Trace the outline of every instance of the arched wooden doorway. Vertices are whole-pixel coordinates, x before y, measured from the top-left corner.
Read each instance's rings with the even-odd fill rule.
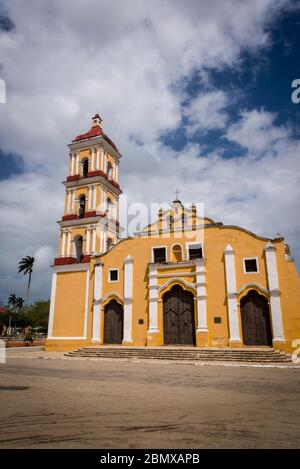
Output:
[[[123,337],[123,306],[115,300],[111,300],[105,307],[104,314],[104,344],[121,344]]]
[[[164,294],[163,299],[163,313],[164,335],[164,344],[167,345],[173,344],[174,345],[195,345],[195,329],[194,306],[194,299],[192,293],[183,289],[180,285],[174,285],[172,289]]]
[[[242,298],[240,303],[241,307],[241,317],[243,336],[243,341],[244,345],[259,345],[272,346],[272,335],[269,310],[268,300],[263,296],[254,290],[250,290],[247,295]]]

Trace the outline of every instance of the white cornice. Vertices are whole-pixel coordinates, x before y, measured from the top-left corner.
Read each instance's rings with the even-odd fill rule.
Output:
[[[52,266],[53,271],[57,273],[64,272],[69,272],[84,271],[88,271],[90,268],[90,264],[88,263],[77,263],[75,264],[69,264],[56,266]]]
[[[68,144],[68,149],[69,147],[70,151],[74,151],[84,149],[93,146],[97,145],[102,145],[102,147],[118,160],[123,156],[102,136],[95,136],[97,137],[93,137],[82,140]]]
[[[116,195],[120,195],[122,192],[122,190],[113,184],[107,179],[103,176],[102,175],[99,175],[95,176],[77,179],[70,181],[63,181],[63,185],[64,184],[66,188],[80,188],[89,186],[92,184],[101,184],[103,188],[107,189],[112,192]]]

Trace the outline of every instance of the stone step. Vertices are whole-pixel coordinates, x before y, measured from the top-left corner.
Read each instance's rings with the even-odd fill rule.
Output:
[[[287,358],[286,355],[280,354],[259,355],[245,354],[233,354],[235,353],[225,354],[212,353],[202,354],[181,354],[177,353],[171,354],[173,353],[165,354],[149,354],[139,353],[107,352],[103,353],[99,352],[90,353],[92,352],[78,351],[80,352],[70,352],[73,354],[78,354],[82,353],[85,355],[89,355],[93,356],[96,355],[103,356],[107,355],[114,356],[120,355],[121,356],[143,356],[147,357],[148,356],[167,357],[169,356],[174,357],[178,357],[193,358],[210,356],[213,357],[243,357],[248,358],[246,357],[261,358],[269,358],[269,357],[278,359],[282,358],[283,359]]]
[[[253,349],[249,348],[241,349],[231,349],[227,348],[218,349],[214,348],[200,349],[175,347],[174,348],[152,347],[147,348],[135,347],[126,348],[121,346],[104,346],[102,347],[86,347],[64,354],[69,357],[96,358],[141,359],[178,361],[216,361],[257,362],[274,363],[291,362],[291,358],[289,354],[271,348]]]

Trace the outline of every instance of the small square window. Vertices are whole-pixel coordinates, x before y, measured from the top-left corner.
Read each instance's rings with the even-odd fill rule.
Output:
[[[217,324],[221,324],[222,320],[221,322],[221,317],[214,317],[214,323]]]
[[[202,252],[202,245],[200,244],[196,244],[194,245],[189,245],[188,249],[189,255],[189,259],[191,260],[201,258],[203,257]]]
[[[110,282],[114,282],[118,281],[118,269],[113,269],[109,271],[109,280]]]
[[[244,260],[245,270],[246,273],[258,272],[257,259],[255,258],[251,259],[246,259]]]
[[[153,253],[154,263],[161,263],[166,262],[166,248],[164,247],[160,248],[153,248]]]

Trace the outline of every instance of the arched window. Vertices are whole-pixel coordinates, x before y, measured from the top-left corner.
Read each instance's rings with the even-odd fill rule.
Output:
[[[112,200],[109,198],[107,198],[106,205],[106,210],[109,217],[112,217],[113,215],[113,208],[114,206]]]
[[[86,198],[85,195],[81,195],[79,198],[79,217],[82,218],[84,217],[85,213],[86,202]]]
[[[108,237],[110,238],[107,238],[107,250],[108,252],[111,248],[113,244],[113,242],[112,238]]]
[[[108,161],[107,164],[107,174],[109,179],[112,179],[113,175],[113,167],[110,161]]]
[[[180,244],[177,244],[173,246],[172,251],[172,257],[174,262],[181,262],[182,260],[182,248]]]
[[[76,255],[76,259],[77,263],[80,263],[82,258],[83,246],[83,239],[81,235],[77,235],[74,239],[75,249]]]
[[[85,159],[83,162],[82,166],[83,168],[83,177],[87,177],[88,175],[88,159]]]

